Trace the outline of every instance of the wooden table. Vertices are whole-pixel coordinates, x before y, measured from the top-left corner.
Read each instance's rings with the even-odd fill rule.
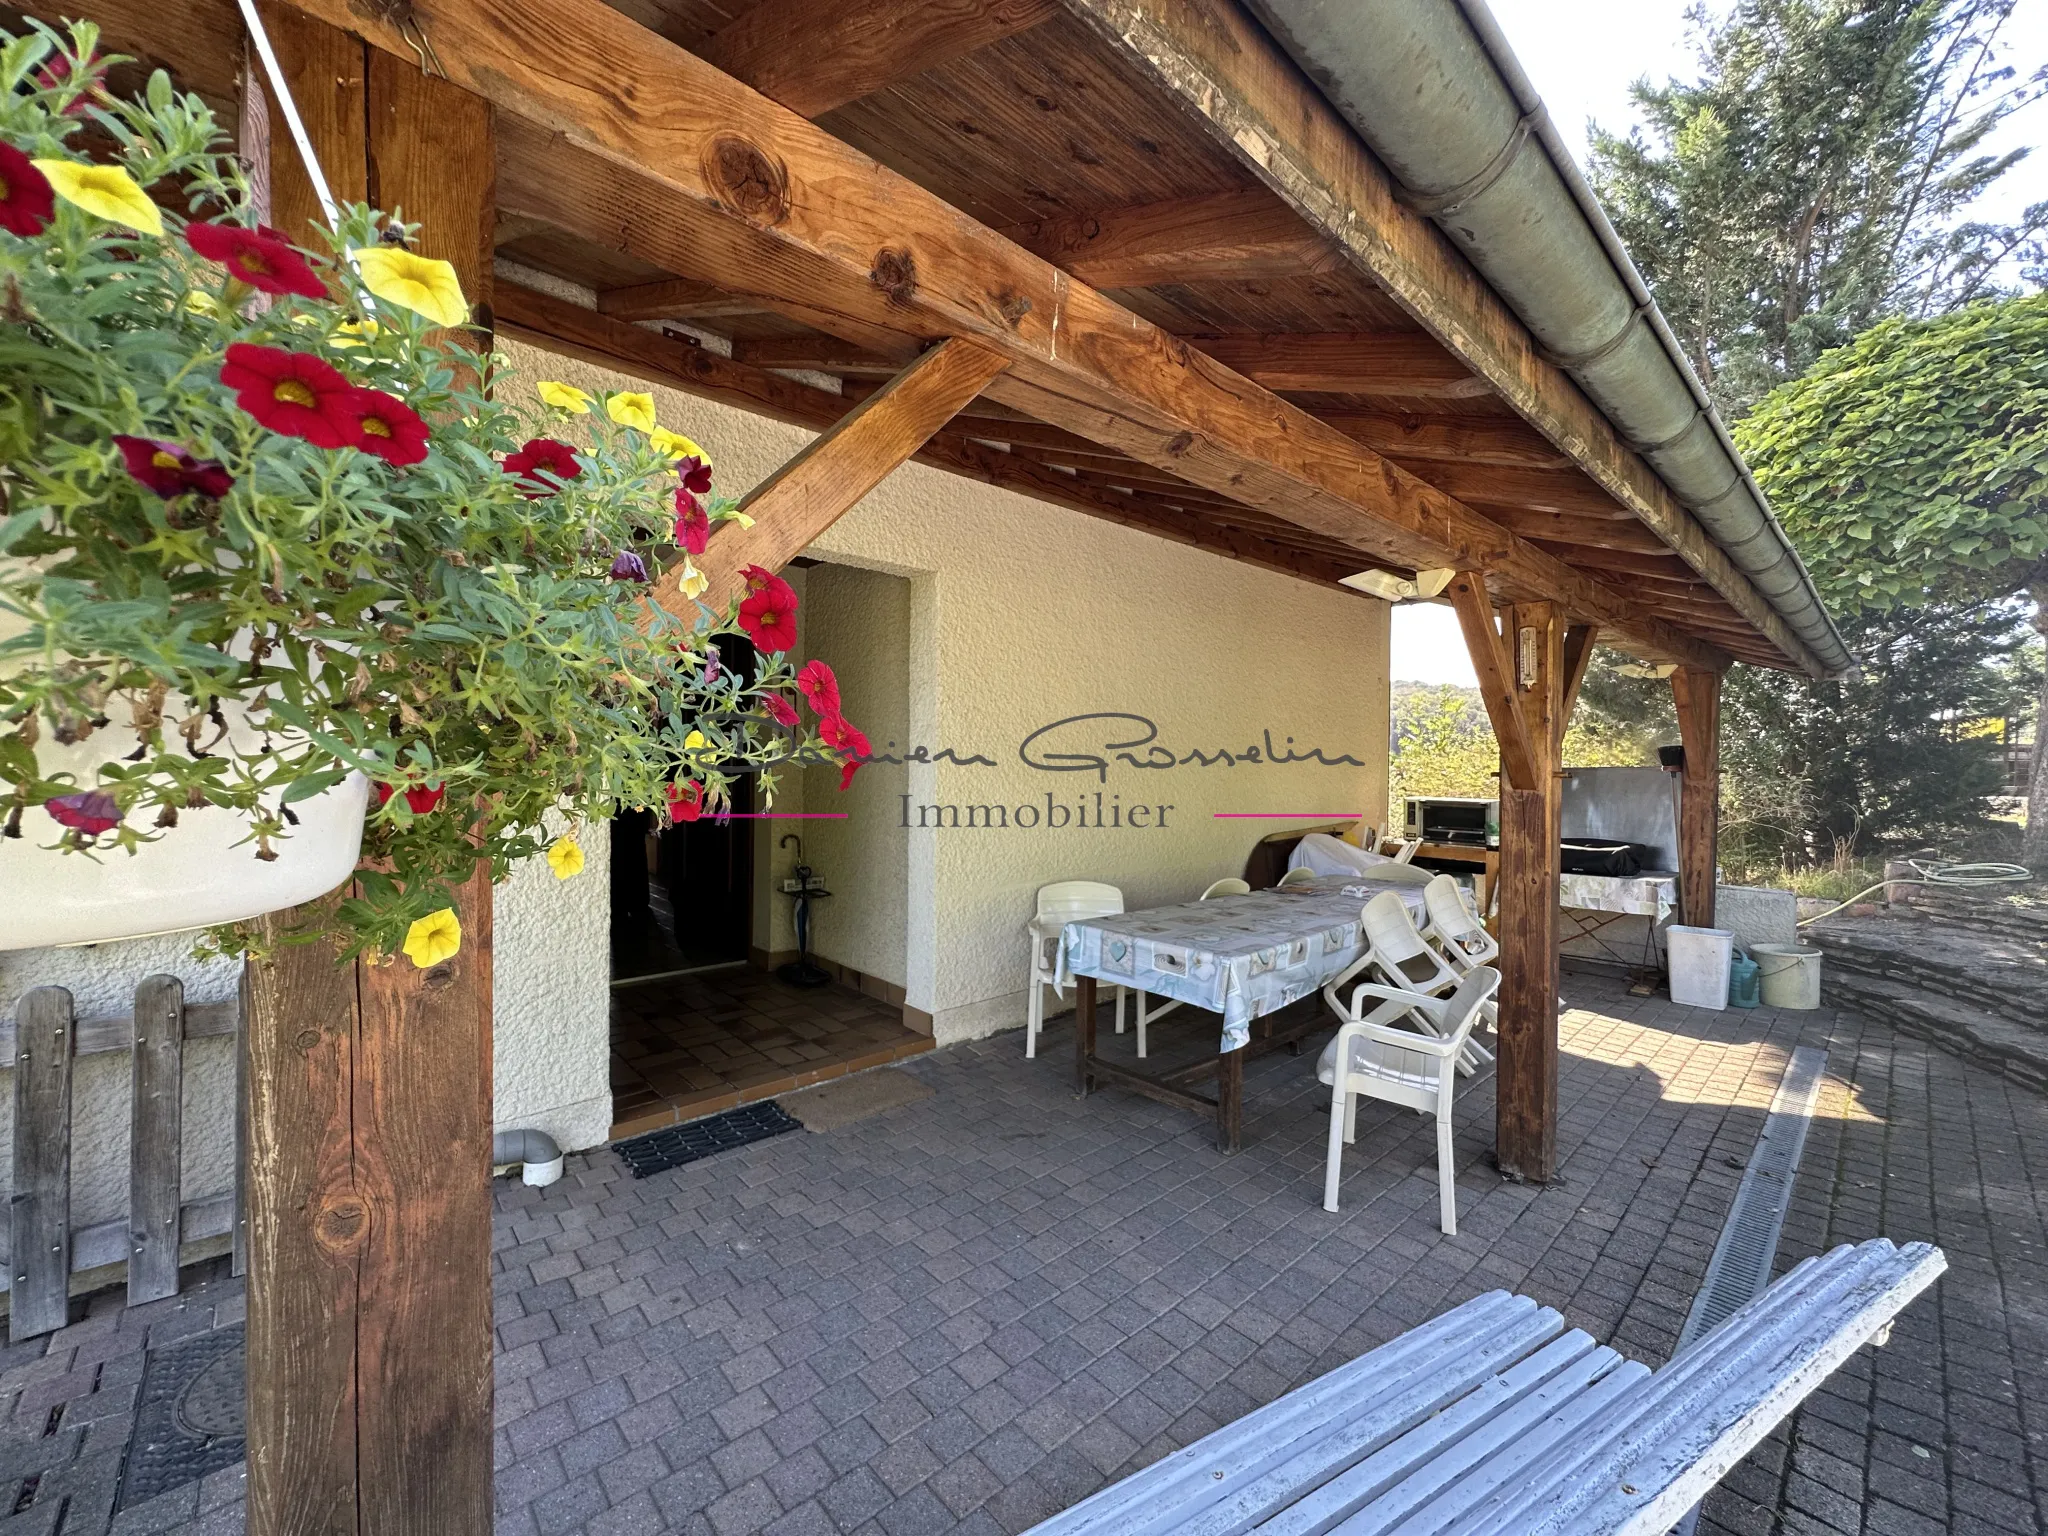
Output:
[[[1318,1007],[1283,1013],[1292,1003],[1316,996],[1322,985],[1365,952],[1359,912],[1378,890],[1399,889],[1361,876],[1327,876],[1309,884],[1070,923],[1061,935],[1061,966],[1076,988],[1075,1088],[1083,1097],[1100,1082],[1215,1116],[1219,1149],[1232,1153],[1241,1146],[1243,1069],[1246,1061],[1297,1042],[1331,1023]],[[1217,1055],[1152,1074],[1095,1054],[1097,982],[1135,988],[1218,1014],[1222,1028]],[[1403,898],[1419,906],[1420,891],[1408,887]],[[1213,1078],[1214,1096],[1197,1088]]]
[[[1477,910],[1483,920],[1490,912],[1493,885],[1499,876],[1500,850],[1478,845],[1424,841],[1417,849],[1414,857],[1478,865],[1481,871],[1475,879],[1475,899]]]

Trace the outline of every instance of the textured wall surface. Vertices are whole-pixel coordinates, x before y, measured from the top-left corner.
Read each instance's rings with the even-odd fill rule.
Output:
[[[494,905],[494,1103],[497,1129],[532,1127],[548,1132],[566,1151],[599,1145],[608,1139],[612,1116],[609,1068],[610,885],[608,828],[578,831],[587,862],[582,874],[560,882],[543,859],[521,864],[496,891]]]
[[[850,566],[909,579],[907,739],[896,744],[862,720],[878,751],[985,758],[987,763],[913,762],[903,771],[913,805],[909,830],[896,821],[877,829],[903,839],[905,981],[910,1005],[932,1013],[941,1043],[1021,1024],[1025,1004],[1023,927],[1039,884],[1080,876],[1118,883],[1132,907],[1189,899],[1216,877],[1240,872],[1251,843],[1272,824],[1214,818],[1221,811],[1364,813],[1385,804],[1387,753],[1387,608],[913,464],[899,470],[809,548],[812,583],[831,566]],[[657,388],[659,419],[701,440],[715,458],[720,491],[740,495],[809,441],[804,431]],[[1067,758],[1062,772],[1026,765],[1019,753],[1034,730],[1072,716],[1097,714],[1143,716],[1157,737],[1124,750],[1143,760],[1155,743],[1173,767],[1135,766],[1104,747],[1147,735],[1138,719],[1075,722],[1038,748]],[[1038,826],[996,830],[915,826],[917,804],[1035,807]],[[630,386],[621,376],[514,344],[505,348],[523,379],[560,378],[596,392]],[[1100,791],[1104,805],[1171,805],[1165,828],[1084,829],[1072,809]],[[1318,749],[1352,764],[1267,760],[1267,736],[1281,755]],[[1045,826],[1046,795],[1070,811],[1065,828]],[[787,855],[756,862],[765,881],[786,872]],[[818,803],[806,784],[804,810],[841,808]]]
[[[874,762],[862,767],[845,793],[839,792],[840,768],[814,764],[803,771],[803,808],[846,813],[846,819],[783,824],[801,827],[808,858],[836,894],[814,905],[814,947],[821,955],[895,985],[907,985],[908,844],[897,822],[908,775],[902,763]],[[823,564],[808,569],[804,603],[809,610],[803,655],[825,659],[839,679],[845,712],[870,738],[878,753],[889,754],[908,736],[910,581],[843,565]]]

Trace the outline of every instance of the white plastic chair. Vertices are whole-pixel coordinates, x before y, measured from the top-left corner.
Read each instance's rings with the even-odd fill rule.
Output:
[[[1313,882],[1319,878],[1316,872],[1306,867],[1300,867],[1287,870],[1277,883],[1276,888],[1283,889],[1296,885]]]
[[[1405,839],[1400,841],[1397,851],[1393,856],[1394,862],[1402,864],[1410,863],[1421,845],[1421,839]]]
[[[1149,994],[1138,989],[1135,993],[1135,1013],[1136,1051],[1138,1058],[1143,1059],[1147,1056],[1147,1025],[1182,1005],[1179,1001],[1167,1001],[1148,1012]],[[1249,883],[1237,877],[1227,877],[1213,882],[1197,899],[1202,902],[1224,896],[1250,894]]]
[[[1044,987],[1056,985],[1056,971],[1061,931],[1067,923],[1124,912],[1124,895],[1116,886],[1090,881],[1067,881],[1046,885],[1038,890],[1036,916],[1026,925],[1031,944],[1029,1001],[1027,1007],[1027,1058],[1035,1058],[1037,1037],[1044,1025]],[[1115,988],[1116,1031],[1124,1031],[1125,990],[1120,986]]]
[[[1366,903],[1360,916],[1366,952],[1323,988],[1325,998],[1341,1018],[1355,1017],[1356,1002],[1346,1003],[1343,990],[1359,978],[1376,976],[1387,986],[1437,997],[1454,990],[1463,977],[1419,933],[1400,894],[1385,890]],[[1476,1042],[1468,1042],[1459,1055],[1459,1071],[1470,1076],[1482,1062],[1492,1060],[1492,1054]]]
[[[1424,888],[1423,896],[1428,921],[1422,931],[1423,938],[1433,943],[1454,970],[1462,974],[1480,965],[1491,965],[1500,953],[1498,941],[1486,929],[1466,902],[1462,891],[1453,876],[1439,875]]]
[[[1398,1104],[1435,1116],[1441,1227],[1446,1236],[1456,1234],[1455,1154],[1453,1140],[1454,1087],[1460,1057],[1483,1010],[1500,985],[1500,974],[1490,967],[1476,967],[1448,998],[1439,999],[1405,989],[1367,984],[1355,989],[1350,1013],[1318,1061],[1318,1079],[1333,1089],[1323,1205],[1326,1211],[1337,1212],[1343,1147],[1355,1141],[1357,1100],[1362,1096]],[[1416,1028],[1396,1027],[1402,1019],[1412,1021]],[[1377,1005],[1362,1013],[1368,1000]]]

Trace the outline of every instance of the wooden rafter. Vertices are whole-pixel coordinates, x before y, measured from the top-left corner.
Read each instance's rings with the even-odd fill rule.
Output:
[[[1202,121],[1216,144],[1334,240],[1358,269],[1370,275],[1532,425],[1579,464],[1710,582],[1795,667],[1818,675],[1825,670],[1811,651],[1561,369],[1550,362],[1522,323],[1429,219],[1403,202],[1385,168],[1238,0],[1063,0],[1102,41]]]
[[[599,312],[624,320],[721,318],[762,312],[760,303],[729,294],[715,285],[693,279],[671,278],[625,288],[609,289],[598,294]]]
[[[1329,238],[1309,228],[1297,213],[1261,187],[1252,187],[1233,192],[1133,206],[1047,220],[1010,231],[1017,243],[1092,286],[1108,289],[1233,279],[1253,279],[1310,275],[1328,268],[1337,258]]]
[[[522,286],[502,281],[496,291],[500,332],[540,347],[618,370],[644,380],[814,430],[827,429],[844,414],[849,400],[826,390],[733,361],[707,349],[687,345]],[[1222,528],[1140,497],[1086,485],[1023,456],[980,445],[952,432],[940,432],[913,455],[918,462],[1226,557],[1356,595],[1337,583],[1357,567],[1356,559],[1335,559],[1254,533]]]
[[[761,0],[692,50],[800,115],[812,118],[1051,19],[1060,10],[1055,0]]]
[[[1537,758],[1523,712],[1511,649],[1512,631],[1505,641],[1496,626],[1495,612],[1484,576],[1478,570],[1460,571],[1446,591],[1457,615],[1499,749],[1504,786],[1523,791],[1538,789]]]
[[[1503,506],[1534,511],[1547,511],[1606,519],[1638,527],[1637,521],[1598,486],[1575,470],[1519,468],[1485,464],[1415,461],[1414,472],[1460,500],[1479,507]]]
[[[1461,398],[1490,395],[1491,388],[1426,333],[1418,331],[1323,334],[1191,335],[1186,342],[1265,388],[1285,392]]]
[[[1012,364],[990,393],[1035,417],[1097,439],[1229,496],[1337,537],[1377,559],[1409,567],[1487,568],[1510,597],[1557,599],[1574,615],[1599,620],[1646,654],[1711,666],[1723,656],[1610,588],[1567,568],[1457,502],[997,235],[940,199],[609,8],[570,0],[419,0],[410,10],[452,80],[496,102],[502,110],[501,202],[682,276],[738,274],[745,291],[873,350],[960,334],[997,348]],[[360,17],[348,0],[305,0],[313,12],[362,29],[374,44],[404,58],[417,57],[394,25]]]
[[[911,458],[962,406],[1008,366],[1007,358],[975,342],[958,338],[941,343],[902,370],[886,388],[864,401],[753,490],[741,501],[740,510],[754,520],[751,528],[728,524],[718,529],[696,565],[708,582],[698,600],[717,614],[744,591],[743,567],[778,571],[901,464]],[[694,623],[696,605],[680,591],[685,565],[679,561],[661,576],[649,593],[653,601]]]
[[[1320,418],[1377,451],[1402,462],[1432,460],[1514,467],[1558,469],[1570,466],[1570,459],[1520,421],[1474,421],[1391,412],[1344,412],[1319,410]]]

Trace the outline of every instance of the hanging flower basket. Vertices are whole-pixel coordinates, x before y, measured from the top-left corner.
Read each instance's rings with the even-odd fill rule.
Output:
[[[90,23],[58,33],[34,23],[30,36],[0,35],[0,948],[88,942],[203,926],[225,951],[253,943],[245,919],[310,901],[354,879],[351,895],[309,907],[297,935],[435,965],[461,946],[451,893],[484,861],[495,876],[540,853],[563,880],[584,866],[559,820],[598,823],[621,807],[653,807],[678,820],[726,814],[733,775],[751,772],[765,802],[783,762],[834,762],[849,777],[869,748],[817,675],[790,662],[796,594],[771,572],[749,568],[747,594],[726,612],[677,616],[648,601],[650,576],[669,564],[686,600],[706,585],[690,562],[722,526],[748,520],[711,488],[710,455],[658,422],[648,394],[596,396],[563,382],[516,383],[465,329],[470,311],[453,268],[411,249],[417,232],[361,204],[343,208],[312,250],[263,225],[208,109],[157,73],[139,102],[108,96]],[[750,636],[761,662],[744,677],[719,666],[717,636]],[[116,158],[89,158],[87,125]]]

